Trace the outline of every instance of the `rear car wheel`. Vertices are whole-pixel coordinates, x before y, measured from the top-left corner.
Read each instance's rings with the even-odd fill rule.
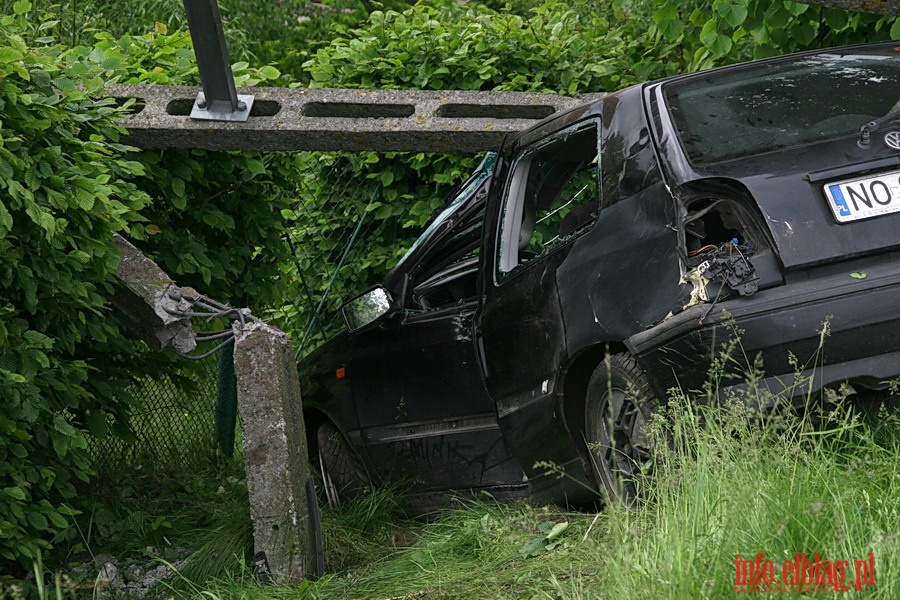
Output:
[[[339,508],[343,501],[353,498],[369,485],[369,479],[366,471],[361,461],[337,427],[332,422],[326,422],[319,427],[317,434],[319,465],[322,477],[324,495],[330,508],[335,509]]]
[[[585,407],[585,435],[590,453],[594,471],[610,500],[635,509],[640,500],[647,468],[650,466],[651,446],[647,436],[647,423],[658,406],[646,375],[631,354],[621,353],[609,356],[597,366],[589,382]]]

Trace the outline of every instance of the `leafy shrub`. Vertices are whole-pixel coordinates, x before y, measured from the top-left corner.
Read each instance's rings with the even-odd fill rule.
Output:
[[[128,439],[129,384],[144,373],[171,369],[176,357],[153,354],[121,326],[105,301],[119,258],[111,237],[116,230],[132,238],[180,281],[221,299],[250,294],[256,306],[279,297],[284,289],[277,266],[287,255],[281,210],[289,205],[295,162],[291,156],[190,151],[136,152],[119,141],[124,132],[114,121],[122,109],[101,97],[105,83],[193,83],[197,77],[188,36],[183,32],[168,34],[164,26],[144,36],[115,37],[98,31],[94,45],[66,49],[54,41],[60,21],[20,0],[11,14],[0,17],[0,128],[0,252],[4,259],[0,267],[0,478],[0,561],[29,563],[31,558],[54,541],[78,535],[69,525],[80,504],[76,486],[92,477],[85,436],[113,434]],[[251,69],[245,64],[235,66],[236,80],[249,85],[280,76],[275,68]]]
[[[675,3],[653,0],[653,19],[662,38],[679,45],[688,71],[738,61],[784,54],[798,51],[874,41],[900,38],[900,22],[894,17],[856,12],[789,1],[735,0],[715,0],[711,2],[689,2]]]
[[[31,3],[21,0],[15,4],[14,15],[0,17],[0,37],[6,41],[0,52],[0,186],[4,191],[0,204],[0,396],[3,404],[0,431],[0,560],[30,559],[69,523],[76,482],[89,479],[84,430],[104,431],[108,413],[119,413],[125,398],[116,394],[128,379],[97,377],[103,370],[102,356],[97,357],[90,347],[120,353],[129,347],[115,321],[109,318],[103,293],[119,259],[111,238],[114,231],[127,232],[136,215],[150,200],[127,179],[144,174],[143,165],[127,158],[127,148],[116,141],[123,132],[112,120],[119,111],[111,102],[92,98],[102,82],[89,76],[79,80],[68,75],[61,49],[42,36],[52,21],[30,26],[25,18]]]
[[[199,150],[142,151],[134,157],[143,167],[142,173],[132,178],[132,182],[153,200],[141,210],[141,222],[132,227],[132,234],[140,248],[151,256],[182,285],[192,286],[206,294],[227,301],[232,298],[247,296],[253,306],[260,307],[279,298],[283,287],[277,265],[289,258],[289,250],[284,239],[286,227],[281,211],[290,205],[298,163],[288,153],[218,152]],[[199,78],[189,34],[184,31],[168,32],[164,26],[144,35],[115,37],[108,33],[97,32],[93,46],[79,46],[67,52],[66,59],[72,72],[98,72],[105,83],[185,85],[198,85]],[[280,72],[273,67],[250,68],[245,61],[233,65],[235,81],[238,86],[250,86],[280,78]]]

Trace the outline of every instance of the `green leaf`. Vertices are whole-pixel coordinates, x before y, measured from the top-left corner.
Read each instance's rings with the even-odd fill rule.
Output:
[[[375,217],[376,219],[383,220],[389,218],[393,214],[393,210],[391,204],[385,204],[379,208],[376,212]]]
[[[25,491],[20,487],[8,487],[3,489],[3,495],[13,500],[18,500],[22,501],[26,500],[27,496]]]
[[[569,522],[561,522],[556,524],[555,524],[553,528],[547,533],[546,538],[549,542],[557,538],[569,528]]]
[[[180,210],[185,210],[187,206],[187,198],[183,195],[170,195],[169,199],[172,205],[176,208]]]
[[[85,424],[91,434],[95,437],[100,438],[105,436],[107,432],[107,422],[105,413],[99,410],[95,410],[90,413],[85,420]]]
[[[48,522],[45,516],[41,513],[32,511],[28,513],[28,520],[30,525],[36,529],[41,531],[46,530],[48,526]]]
[[[7,46],[0,46],[0,64],[6,63],[10,63],[19,60],[23,58],[23,54],[17,50],[11,47]]]
[[[248,170],[255,174],[261,174],[266,172],[265,164],[261,161],[256,159],[247,159],[245,163]]]
[[[94,208],[95,199],[94,195],[90,192],[80,187],[75,187],[75,201],[79,208],[84,211],[90,211]]]
[[[13,228],[13,218],[0,198],[0,240]]]
[[[32,7],[32,3],[27,0],[19,0],[13,4],[13,10],[15,14],[21,15],[31,11]]]
[[[849,15],[846,11],[834,8],[823,8],[823,16],[826,24],[834,31],[842,31],[849,25],[850,19]],[[892,37],[896,38],[898,36],[893,36],[893,28],[892,30]],[[896,25],[900,20],[894,23]],[[900,34],[900,30],[898,30],[898,34]]]
[[[31,345],[43,348],[48,348],[52,347],[53,343],[52,339],[43,333],[33,330],[26,330],[23,335],[24,339]]]
[[[259,69],[259,74],[264,78],[268,80],[274,80],[282,76],[279,70],[273,66],[268,65]]]
[[[77,432],[63,417],[59,416],[55,416],[53,419],[53,428],[58,432],[68,437],[77,437]]]
[[[728,1],[723,2],[716,2],[715,7],[718,13],[731,27],[736,28],[745,22],[748,15],[748,11],[745,4]]]
[[[519,550],[520,554],[526,557],[532,557],[539,556],[544,550],[544,538],[540,537],[538,538],[534,538],[525,543]]]
[[[900,39],[900,18],[897,18],[894,22],[890,30],[890,37],[893,39]]]
[[[713,20],[707,22],[702,29],[700,37],[701,42],[710,50],[714,57],[722,57],[731,50],[733,43],[730,37],[718,33],[717,28],[717,23]]]
[[[47,514],[50,520],[57,528],[62,529],[66,529],[69,525],[67,520],[57,511],[52,511]]]
[[[863,279],[867,278],[867,274],[864,272],[852,272],[849,276],[855,279]]]
[[[171,184],[173,193],[177,196],[181,197],[185,197],[185,184],[184,180],[178,177],[173,177]]]

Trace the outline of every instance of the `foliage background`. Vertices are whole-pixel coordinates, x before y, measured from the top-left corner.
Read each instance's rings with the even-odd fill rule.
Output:
[[[197,84],[197,72],[177,0],[144,0],[139,2],[3,0],[0,4],[0,202],[0,394],[0,557],[9,564],[29,561],[39,549],[74,540],[73,514],[87,508],[80,493],[92,479],[85,451],[87,435],[129,437],[127,385],[151,372],[174,369],[174,358],[150,353],[119,324],[104,300],[117,259],[109,237],[114,230],[127,234],[180,281],[222,300],[243,296],[255,311],[275,310],[284,329],[302,330],[303,308],[290,303],[296,270],[287,238],[300,227],[314,231],[303,243],[325,244],[336,215],[360,207],[336,204],[329,194],[335,175],[351,169],[380,184],[382,194],[367,208],[381,228],[366,240],[369,258],[342,271],[333,300],[386,271],[440,204],[442,196],[471,169],[478,157],[459,154],[270,154],[187,151],[137,152],[121,144],[114,118],[120,109],[101,98],[106,83]],[[509,90],[575,94],[617,89],[644,80],[771,54],[900,36],[898,19],[776,0],[646,1],[529,0],[521,3],[436,1],[378,3],[354,0],[324,2],[223,2],[222,6],[238,85],[281,84],[355,88]],[[190,382],[190,368],[179,362],[185,386]],[[302,213],[294,210],[300,201],[312,208]]]

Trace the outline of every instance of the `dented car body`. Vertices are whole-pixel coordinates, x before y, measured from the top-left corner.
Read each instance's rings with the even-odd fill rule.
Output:
[[[651,454],[642,428],[672,388],[700,389],[721,342],[740,334],[740,355],[763,365],[762,388],[787,397],[842,383],[877,389],[900,372],[900,47],[886,43],[806,53],[712,70],[632,87],[551,117],[505,142],[456,193],[384,283],[344,306],[350,330],[327,342],[300,365],[307,425],[333,494],[358,488],[364,481],[399,475],[409,478],[425,507],[450,492],[488,491],[498,497],[528,496],[535,502],[579,501],[597,487],[628,503],[637,493],[642,465]],[[724,381],[722,393],[746,385],[737,377]],[[795,388],[798,374],[808,383]]]

